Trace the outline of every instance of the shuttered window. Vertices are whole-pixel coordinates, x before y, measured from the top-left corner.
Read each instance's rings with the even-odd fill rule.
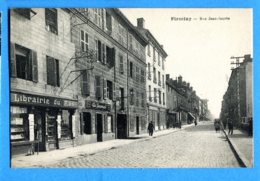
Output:
[[[38,72],[37,57],[37,53],[34,51],[19,45],[12,43],[10,45],[10,76],[32,81],[37,82],[38,82]]]
[[[60,85],[59,68],[59,60],[52,58],[54,57],[47,56],[46,59],[47,63],[46,61],[47,69],[47,84],[50,85],[59,87]]]
[[[58,34],[57,18],[57,10],[55,9],[46,8],[45,11],[45,18],[46,26],[47,30],[55,34]]]
[[[121,54],[119,57],[119,68],[120,74],[124,74],[124,63],[123,65],[124,61],[123,63],[123,57]]]
[[[89,75],[87,71],[83,71],[82,75],[82,79],[81,88],[82,95],[87,96],[91,95],[90,94],[90,79]]]
[[[82,29],[80,35],[81,39],[80,37],[81,47],[81,51],[84,52],[88,51],[88,34],[84,31]]]
[[[101,77],[99,76],[95,76],[95,80],[96,90],[96,99],[101,99],[102,97],[102,92]]]
[[[110,68],[114,67],[115,63],[115,48],[111,48],[107,46],[106,49],[106,53],[107,59],[106,57],[107,63],[107,64]]]
[[[20,15],[28,19],[32,18],[30,16],[31,8],[18,8],[13,10],[18,13]]]

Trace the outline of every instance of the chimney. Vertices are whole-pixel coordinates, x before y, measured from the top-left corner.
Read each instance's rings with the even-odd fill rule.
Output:
[[[190,83],[187,83],[187,87],[190,88]]]
[[[180,83],[181,85],[182,81],[182,76],[179,76],[178,79],[178,83]]]
[[[244,62],[252,62],[252,59],[250,54],[246,54],[248,55],[244,55]]]
[[[162,45],[160,45],[163,50],[164,46]]]
[[[166,74],[166,80],[170,79],[170,74]]]
[[[145,26],[145,22],[144,18],[138,18],[137,21],[137,27],[139,28],[143,28],[144,30]]]

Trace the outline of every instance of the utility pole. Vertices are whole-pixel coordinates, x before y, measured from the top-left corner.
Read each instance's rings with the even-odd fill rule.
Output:
[[[231,59],[235,59],[236,61],[237,62],[233,62],[232,60],[231,65],[235,65],[235,68],[230,69],[232,70],[236,69],[236,73],[237,75],[236,79],[237,83],[237,103],[238,115],[239,123],[241,118],[240,107],[240,72],[239,68],[241,64],[240,59],[244,58],[244,56],[235,57],[233,56],[232,55]]]

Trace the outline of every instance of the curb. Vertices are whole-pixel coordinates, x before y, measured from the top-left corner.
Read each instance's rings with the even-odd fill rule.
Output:
[[[222,130],[224,133],[231,148],[231,149],[233,152],[237,160],[241,166],[241,167],[248,168],[252,167],[250,163],[245,157],[239,150],[235,143],[229,138],[225,130]]]

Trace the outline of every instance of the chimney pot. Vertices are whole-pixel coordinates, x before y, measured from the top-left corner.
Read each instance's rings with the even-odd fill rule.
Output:
[[[143,28],[144,30],[145,26],[145,22],[144,18],[138,18],[137,21],[137,27],[139,28]]]

